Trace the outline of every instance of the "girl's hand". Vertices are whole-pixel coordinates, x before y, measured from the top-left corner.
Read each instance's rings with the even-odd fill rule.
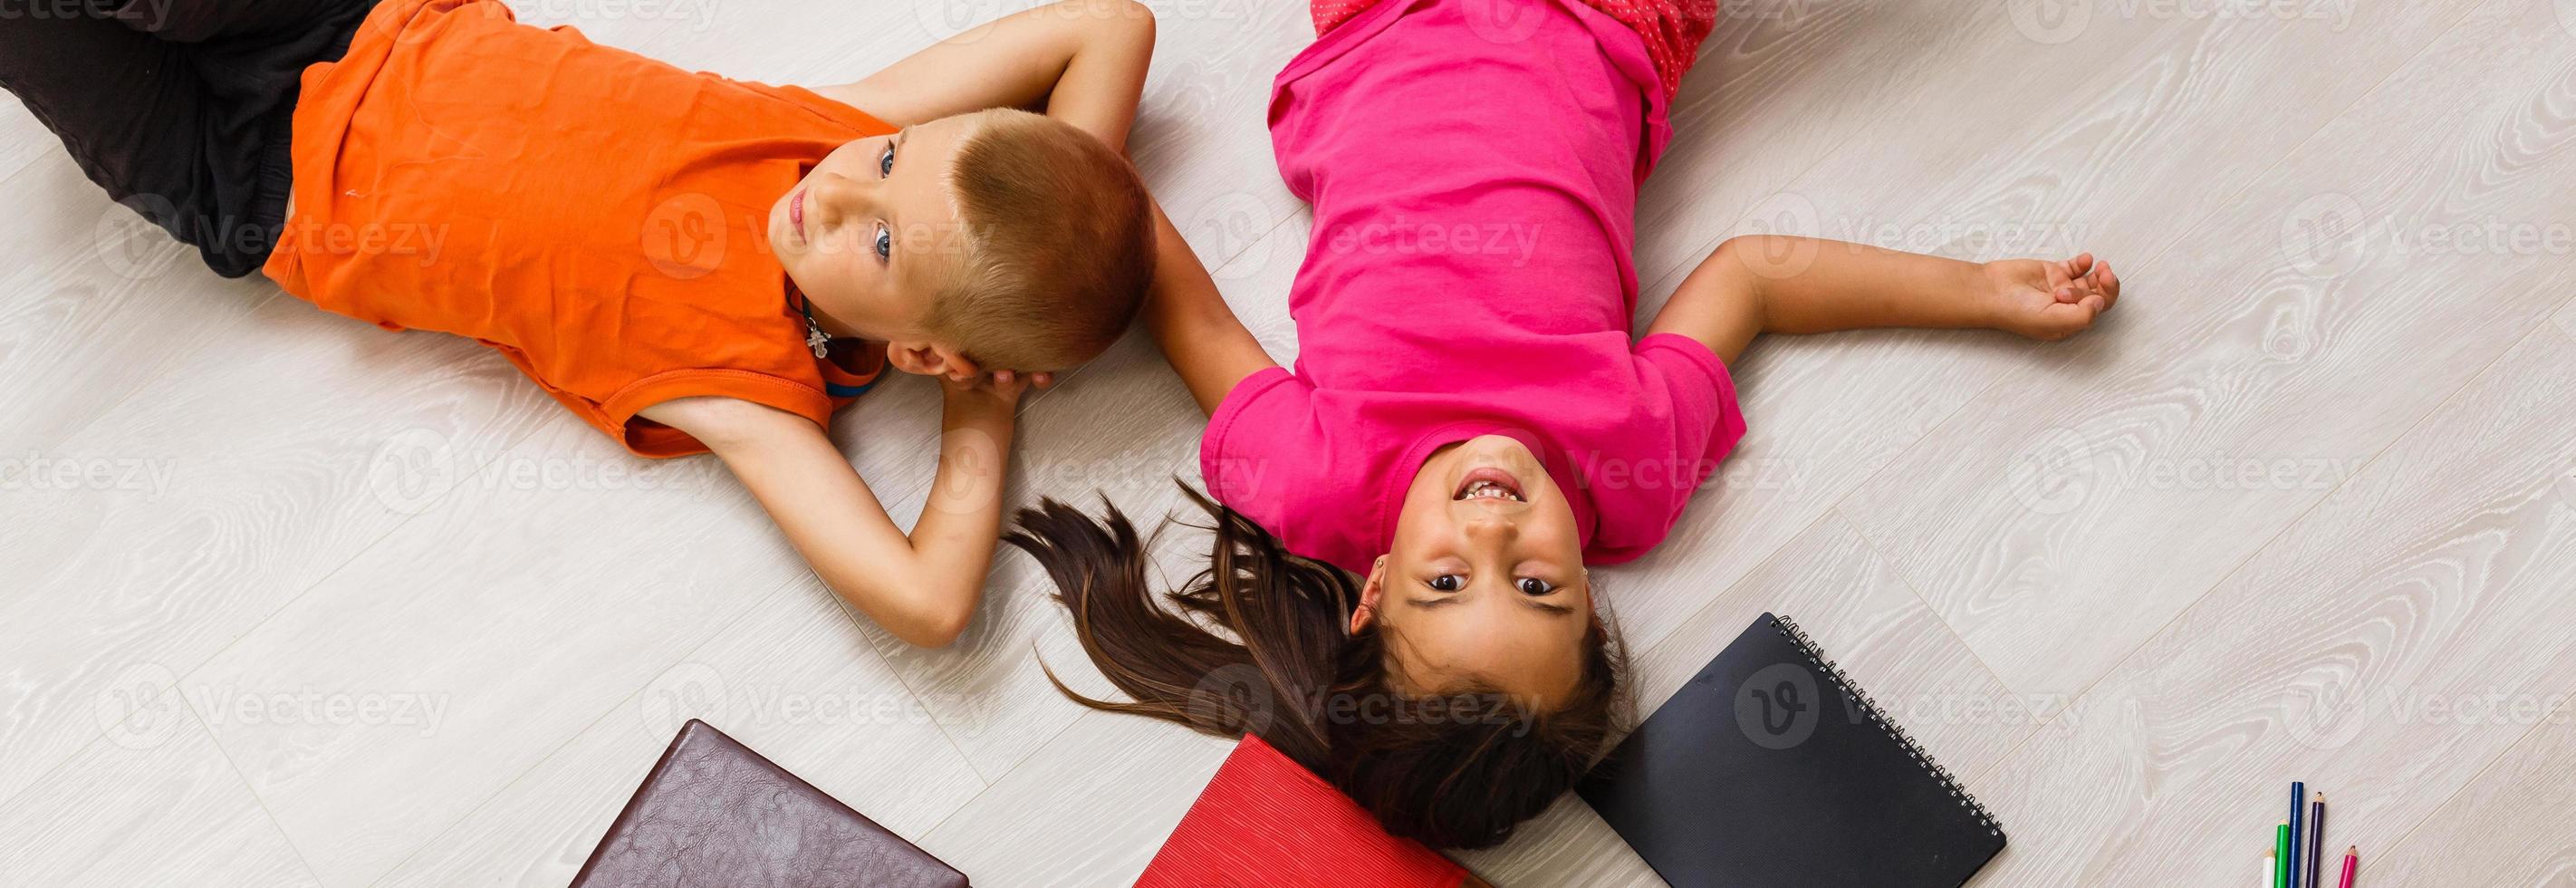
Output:
[[[2083,331],[2117,303],[2121,284],[2106,263],[2085,252],[2063,262],[2031,259],[1998,260],[1981,266],[1996,313],[1995,327],[2039,340],[2059,340]]]

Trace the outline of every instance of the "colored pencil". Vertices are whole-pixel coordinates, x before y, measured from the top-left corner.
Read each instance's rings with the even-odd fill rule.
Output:
[[[2357,868],[2357,846],[2349,846],[2342,867],[2339,888],[2354,888]]]
[[[2267,847],[2263,855],[2265,864],[2265,877],[2262,883],[2267,888],[2277,885],[2279,878],[2279,863],[2275,849]]]
[[[2307,842],[2301,867],[2305,875],[2304,888],[2319,888],[2323,866],[2322,838],[2325,824],[2326,806],[2322,791],[2314,795],[2310,808],[2307,826]]]
[[[2275,867],[2274,888],[2290,888],[2289,871],[2295,856],[2292,850],[2289,824],[2285,820],[2276,826],[2275,853],[2279,865]]]
[[[2305,845],[2302,827],[2308,801],[2304,783],[2300,781],[2293,781],[2290,786],[2290,808],[2287,822],[2289,843],[2282,849],[2287,870],[2287,880],[2281,888],[2302,888],[2300,861],[2300,851]]]

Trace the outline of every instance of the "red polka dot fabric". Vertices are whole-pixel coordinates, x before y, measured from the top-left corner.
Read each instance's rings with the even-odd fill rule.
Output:
[[[1667,100],[1677,92],[1679,81],[1696,59],[1697,49],[1713,28],[1720,0],[1579,0],[1631,27],[1640,36],[1657,72]],[[1310,0],[1310,10],[1319,36],[1377,4],[1381,0]],[[1466,0],[1485,3],[1541,2],[1545,0]]]

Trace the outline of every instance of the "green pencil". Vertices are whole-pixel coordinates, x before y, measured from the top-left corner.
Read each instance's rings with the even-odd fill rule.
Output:
[[[2276,829],[2276,865],[2274,873],[2274,888],[2290,888],[2289,869],[2288,863],[2292,860],[2294,852],[2291,846],[2290,827],[2286,820],[2280,822]]]

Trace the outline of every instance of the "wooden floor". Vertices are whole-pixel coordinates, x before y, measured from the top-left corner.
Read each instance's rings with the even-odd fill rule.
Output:
[[[1640,204],[1640,268],[1651,309],[1693,261],[1731,231],[1805,232],[1975,258],[2095,250],[2115,260],[2129,295],[2097,333],[2046,348],[1981,334],[1880,333],[1761,343],[1739,369],[1752,433],[1660,552],[1597,575],[1639,661],[1641,702],[1655,705],[1759,611],[1792,613],[1998,813],[2013,837],[1978,885],[2238,885],[2252,878],[2292,778],[2332,796],[2331,845],[2362,845],[2366,886],[2576,886],[2576,286],[2576,0],[2164,4],[2041,0],[1734,0],[1674,108],[1678,139]],[[1128,883],[1228,749],[1164,723],[1082,712],[1047,688],[1037,661],[1101,690],[1028,560],[1001,558],[975,628],[954,650],[910,651],[835,603],[713,461],[635,462],[472,343],[383,330],[316,311],[257,280],[222,282],[106,201],[21,107],[0,105],[0,411],[0,885],[562,885],[681,720],[704,717],[991,886]],[[1297,2],[1157,0],[1163,36],[1133,153],[1249,322],[1283,358],[1295,350],[1283,303],[1308,224],[1272,169],[1262,115],[1269,78],[1312,34]],[[514,6],[686,66],[800,84],[847,80],[1018,1],[565,0]],[[1013,501],[1093,491],[1149,516],[1175,506],[1170,475],[1192,475],[1200,420],[1175,378],[1134,338],[1026,409]],[[1500,885],[1654,885],[1654,876],[1576,801],[1467,863]],[[899,516],[923,502],[937,393],[909,379],[881,387],[839,423],[841,444]]]

